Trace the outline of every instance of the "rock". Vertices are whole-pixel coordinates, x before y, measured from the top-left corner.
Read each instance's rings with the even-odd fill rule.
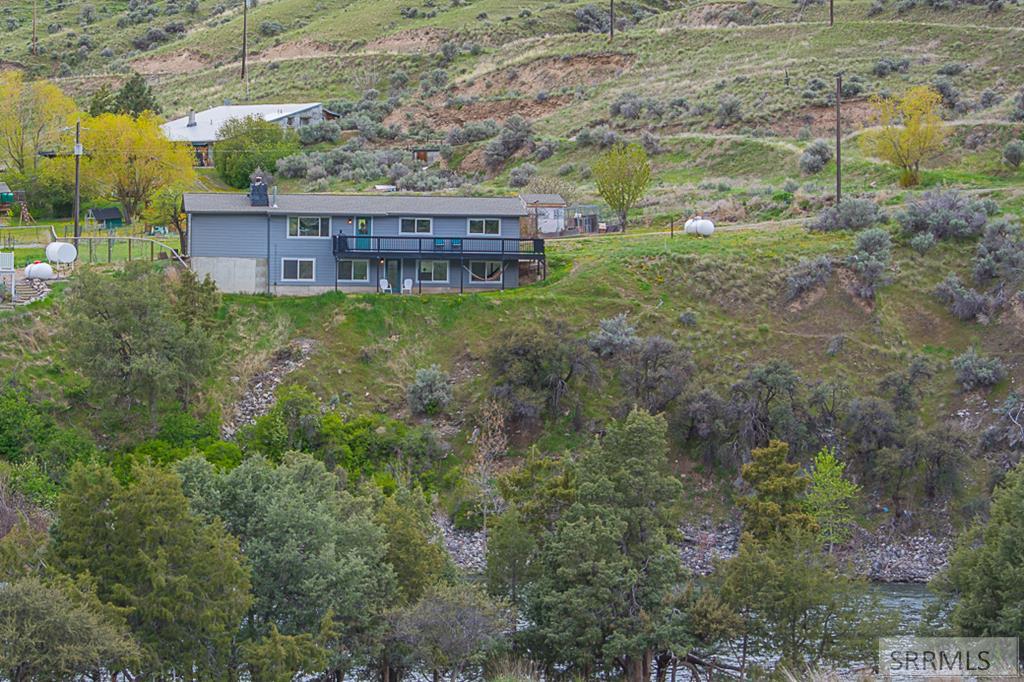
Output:
[[[315,347],[315,342],[309,339],[298,339],[274,354],[267,369],[253,377],[244,395],[234,406],[229,416],[222,425],[221,430],[222,437],[226,440],[232,440],[243,426],[253,423],[257,418],[269,412],[276,401],[276,390],[286,376],[303,366]]]
[[[473,574],[483,573],[486,565],[486,534],[482,531],[462,531],[455,529],[452,523],[444,513],[439,512],[434,514],[433,520],[441,533],[444,545],[456,566],[466,573]]]

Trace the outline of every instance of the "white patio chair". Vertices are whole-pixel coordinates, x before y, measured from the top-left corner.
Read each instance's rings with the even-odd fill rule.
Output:
[[[394,293],[388,280],[384,278],[379,280],[379,288],[381,293]]]
[[[407,293],[412,294],[413,292],[413,281],[410,277],[403,280],[401,292],[403,294]]]

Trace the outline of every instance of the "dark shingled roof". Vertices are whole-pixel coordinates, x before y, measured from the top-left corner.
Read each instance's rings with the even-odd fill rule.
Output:
[[[261,214],[306,214],[388,216],[473,216],[490,217],[526,215],[525,205],[518,197],[490,198],[388,194],[376,195],[371,194],[353,195],[327,194],[281,194],[276,197],[276,207],[251,206],[249,198],[246,194],[230,193],[186,193],[182,201],[186,213]]]
[[[557,205],[563,205],[566,203],[562,196],[558,194],[533,194],[527,193],[521,195],[522,200],[529,205],[535,205],[539,204],[548,205],[552,204]]]
[[[107,207],[105,208],[94,208],[90,210],[90,212],[93,218],[98,221],[102,221],[122,219],[122,214],[120,208],[116,207]]]

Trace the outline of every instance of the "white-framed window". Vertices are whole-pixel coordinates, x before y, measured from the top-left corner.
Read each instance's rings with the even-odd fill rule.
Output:
[[[500,227],[501,223],[500,219],[469,219],[468,224],[468,235],[488,235],[495,236],[500,234]]]
[[[369,260],[357,260],[345,259],[338,262],[338,281],[361,282],[369,282]]]
[[[447,283],[449,280],[449,262],[446,260],[419,260],[418,275],[420,282],[436,282]]]
[[[470,281],[476,283],[501,283],[503,276],[503,270],[501,261],[469,261]]]
[[[432,234],[432,218],[400,218],[400,234],[407,235],[428,235]]]
[[[331,218],[327,216],[290,216],[288,219],[288,238],[330,238]]]
[[[315,281],[316,259],[312,258],[283,258],[282,261],[281,277],[282,281],[307,282]]]

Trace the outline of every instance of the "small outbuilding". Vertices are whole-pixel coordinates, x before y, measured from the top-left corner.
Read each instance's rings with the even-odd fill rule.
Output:
[[[106,229],[111,230],[115,229],[124,225],[123,215],[120,208],[116,207],[93,208],[88,210],[86,215],[86,219],[91,222]]]
[[[567,204],[560,194],[523,194],[519,196],[525,205],[527,213],[528,229],[535,234],[560,234],[566,230],[566,222]]]

